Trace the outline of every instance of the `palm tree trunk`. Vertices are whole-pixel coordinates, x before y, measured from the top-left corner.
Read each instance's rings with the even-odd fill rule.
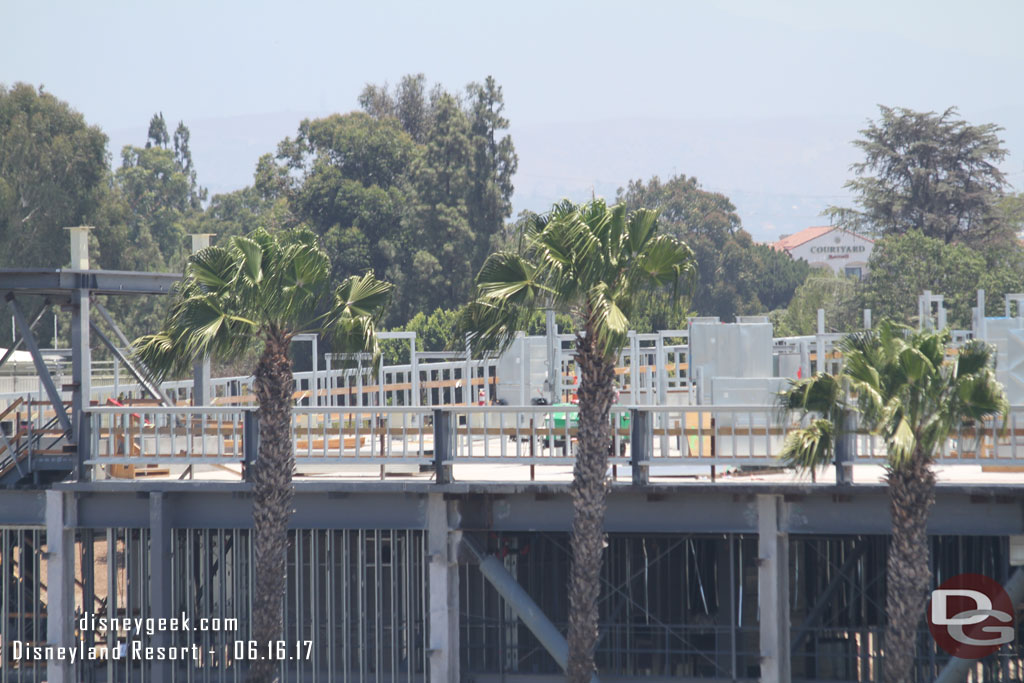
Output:
[[[931,583],[929,547],[926,530],[928,515],[934,500],[935,476],[923,454],[916,450],[909,464],[898,470],[891,471],[888,476],[892,525],[893,529],[887,558],[887,623],[884,641],[884,683],[911,683],[914,679],[914,660],[917,647],[917,628],[922,618]]]
[[[606,476],[608,455],[612,434],[609,413],[614,400],[614,364],[597,350],[594,333],[576,337],[577,363],[580,373],[578,450],[575,463],[572,488],[573,518],[571,543],[572,557],[569,592],[570,603],[568,637],[569,655],[567,677],[572,683],[588,683],[595,670],[594,653],[598,637],[598,603],[603,550],[605,545],[604,522],[608,485]]]
[[[255,580],[252,619],[252,638],[259,643],[261,652],[266,652],[265,643],[281,639],[283,627],[283,599],[286,575],[287,527],[291,510],[294,461],[291,440],[293,376],[287,336],[275,330],[268,333],[265,347],[255,372],[255,390],[259,405],[259,450],[255,471],[253,512]],[[255,683],[271,683],[277,679],[278,663],[260,659],[252,664],[249,680]]]

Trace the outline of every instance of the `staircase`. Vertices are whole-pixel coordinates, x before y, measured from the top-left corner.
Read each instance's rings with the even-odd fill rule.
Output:
[[[64,479],[74,468],[77,458],[77,446],[60,426],[58,419],[54,417],[37,425],[30,421],[15,420],[15,427],[10,435],[0,433],[0,488],[11,488],[43,485]],[[0,414],[1,422],[25,402],[19,398]]]

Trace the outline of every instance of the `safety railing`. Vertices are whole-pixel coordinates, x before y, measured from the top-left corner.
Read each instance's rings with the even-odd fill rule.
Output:
[[[342,407],[295,407],[292,440],[297,470],[330,474],[333,468],[343,477],[345,465],[391,465],[434,466],[440,481],[451,481],[454,466],[478,464],[518,464],[532,466],[521,478],[532,478],[534,465],[573,465],[579,444],[579,408],[574,405],[548,406]],[[608,454],[610,466],[631,466],[633,480],[641,484],[653,476],[672,474],[705,474],[713,467],[778,467],[787,436],[809,418],[799,421],[795,415],[781,417],[772,406],[615,406],[611,409]],[[257,455],[258,414],[253,407],[131,407],[90,407],[88,411],[91,440],[85,465],[192,465],[255,462]],[[937,461],[941,465],[1024,465],[1024,406],[1015,406],[1006,421],[992,419],[962,430],[945,443]],[[855,464],[884,464],[887,455],[883,438],[855,431],[851,438],[850,461]]]
[[[245,415],[253,410],[236,407],[156,407],[146,406],[114,407],[90,407],[87,412],[90,422],[91,444],[85,465],[218,464],[241,462],[245,457],[244,446]]]
[[[973,425],[963,426],[950,438],[943,442],[940,453],[936,456],[936,462],[943,465],[978,465],[987,466],[1004,464],[1013,465],[1024,465],[1024,406],[1012,406],[1005,420],[1001,418],[990,418]],[[888,455],[885,442],[881,436],[858,433],[854,449],[856,464],[872,463],[884,464]]]
[[[368,408],[353,407],[336,409],[309,407],[297,407],[294,411],[293,445],[297,468],[319,465],[370,464],[429,464],[433,458],[433,435],[430,409],[398,407]]]

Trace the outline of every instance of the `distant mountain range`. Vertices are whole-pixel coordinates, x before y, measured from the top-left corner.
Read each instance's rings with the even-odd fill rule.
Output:
[[[850,177],[848,166],[859,158],[851,142],[865,121],[839,115],[833,118],[790,117],[701,120],[656,120],[637,118],[600,121],[526,124],[510,129],[519,158],[514,197],[514,210],[542,210],[563,197],[582,201],[593,194],[610,199],[631,179],[647,179],[656,174],[665,179],[676,173],[697,177],[704,187],[730,196],[746,228],[757,241],[770,241],[826,220],[819,215],[826,206],[850,202],[842,184]],[[301,119],[323,114],[312,112],[287,112],[189,121],[193,156],[201,183],[213,194],[233,191],[251,183],[258,156],[275,150],[279,141],[294,134]],[[1023,112],[1000,112],[990,119],[1009,128],[1002,134],[1011,155],[1004,167],[1016,187],[1024,187],[1024,126],[1010,127],[1012,121],[1024,121]],[[120,149],[127,144],[144,144],[145,127],[109,131],[114,164],[120,165]]]

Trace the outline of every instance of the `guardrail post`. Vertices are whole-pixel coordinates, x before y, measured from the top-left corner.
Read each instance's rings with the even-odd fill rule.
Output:
[[[653,446],[652,414],[648,411],[635,409],[630,409],[630,438],[632,481],[633,485],[648,485],[650,476],[649,467]]]
[[[254,475],[254,470],[257,460],[259,444],[259,419],[258,412],[254,410],[248,410],[243,413],[243,480],[249,482],[253,481]]]
[[[92,466],[85,463],[92,459],[93,439],[92,421],[95,414],[83,411],[80,418],[80,428],[78,441],[76,445],[77,464],[76,466],[77,474],[76,479],[79,481],[91,481],[92,477]]]
[[[849,485],[853,483],[852,470],[856,447],[856,436],[857,422],[855,414],[851,413],[844,417],[842,428],[835,446],[835,461],[836,485]]]
[[[454,452],[454,443],[452,437],[452,412],[442,409],[434,409],[433,414],[434,459],[436,483],[441,484],[452,483],[451,469]]]

